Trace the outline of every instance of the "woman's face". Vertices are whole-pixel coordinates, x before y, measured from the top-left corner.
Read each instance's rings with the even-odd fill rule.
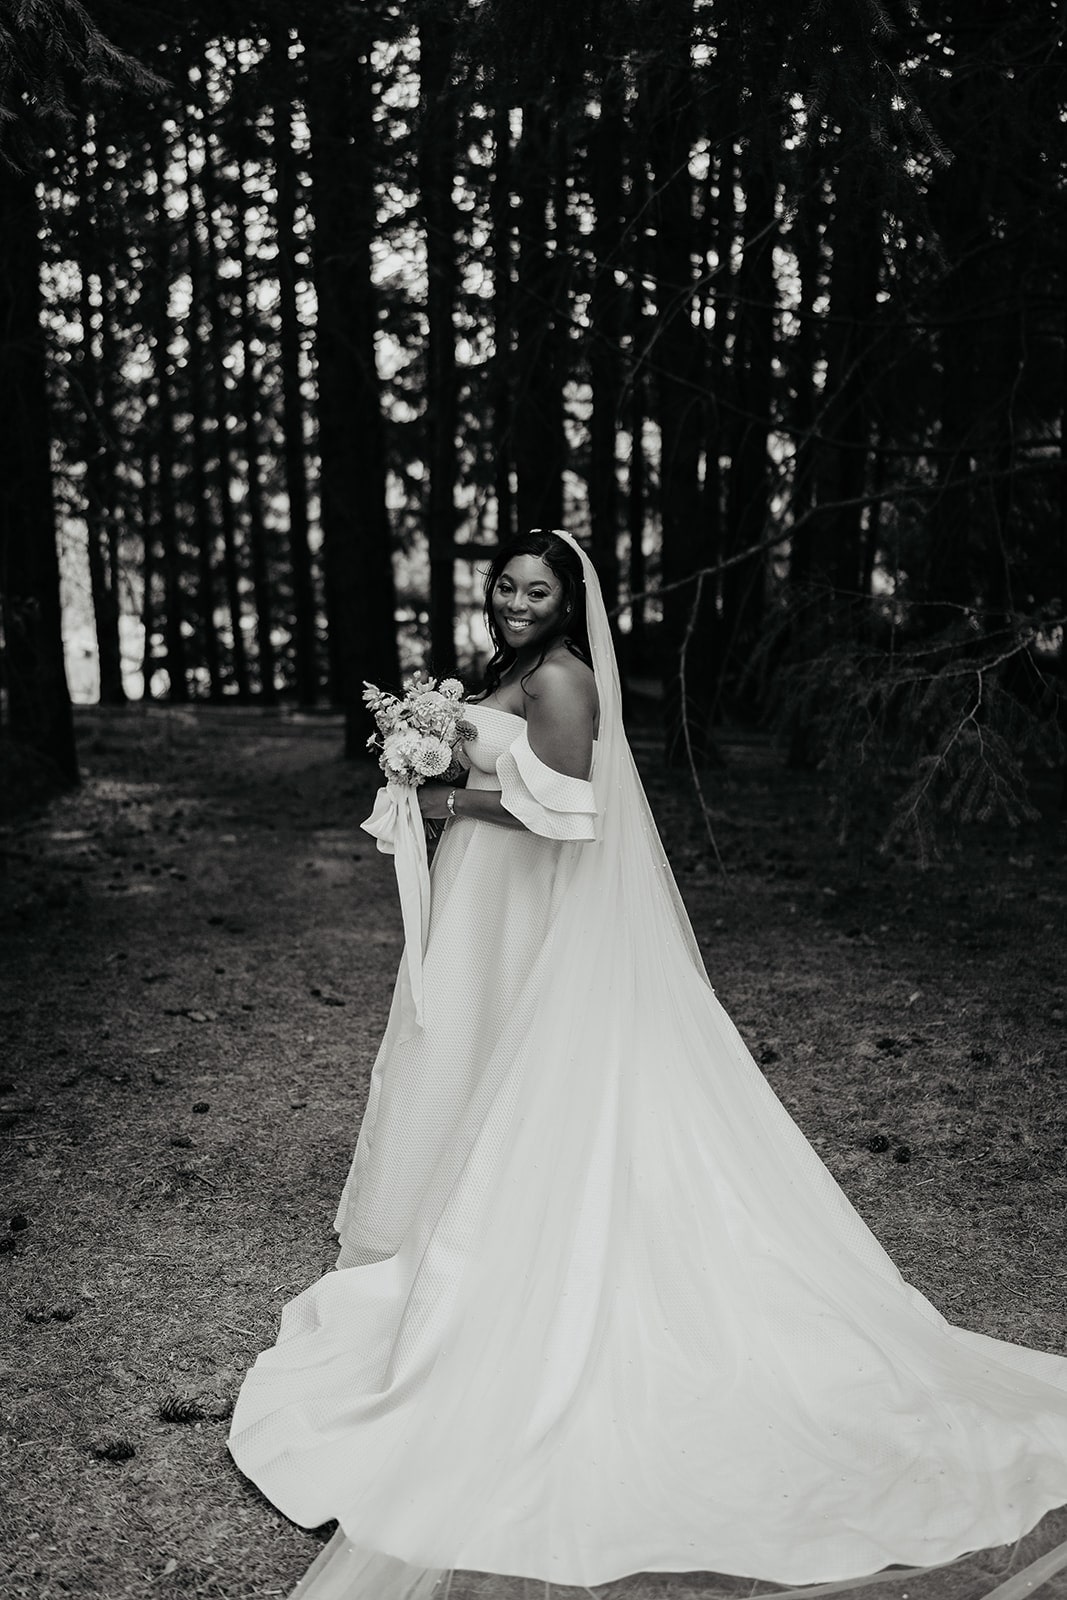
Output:
[[[492,592],[492,611],[501,639],[516,651],[535,647],[539,649],[561,632],[565,620],[564,587],[545,561],[535,555],[523,554],[512,558],[498,578]]]

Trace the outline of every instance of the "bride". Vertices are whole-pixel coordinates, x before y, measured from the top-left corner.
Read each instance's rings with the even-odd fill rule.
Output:
[[[898,1272],[767,1085],[711,988],[622,730],[619,681],[604,605],[591,563],[568,534],[537,532],[499,551],[487,577],[487,615],[495,649],[483,697],[468,703],[467,785],[427,784],[419,793],[424,816],[447,819],[433,867],[429,931],[422,956],[422,1026],[416,1024],[405,956],[339,1216],[340,1266],[285,1307],[278,1340],[246,1376],[229,1443],[239,1467],[296,1523],[340,1525],[295,1592],[307,1600],[413,1600],[455,1568],[589,1587],[638,1572],[707,1572],[832,1591],[899,1564],[926,1568],[1018,1539],[1067,1497],[1067,1360],[952,1327]],[[1048,1574],[1029,1568],[997,1595],[1027,1595]]]

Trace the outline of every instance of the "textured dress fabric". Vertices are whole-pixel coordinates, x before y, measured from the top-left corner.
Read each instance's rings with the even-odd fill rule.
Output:
[[[285,1514],[307,1527],[338,1519],[339,1530],[298,1591],[310,1600],[414,1600],[441,1571],[463,1569],[590,1586],[638,1572],[712,1572],[788,1584],[844,1583],[895,1564],[931,1567],[970,1551],[1013,1542],[1067,1498],[1067,1360],[956,1328],[904,1280],[768,1086],[710,987],[622,734],[617,678],[600,597],[590,592],[590,626],[602,720],[589,783],[549,771],[531,750],[522,720],[491,705],[471,705],[470,786],[498,790],[526,832],[460,818],[448,824],[433,864],[430,927],[423,960],[424,1027],[414,1027],[403,964],[339,1218],[340,1266],[285,1307],[277,1345],[260,1356],[240,1392],[229,1444],[238,1464]]]
[[[446,1157],[475,1096],[487,1062],[504,1045],[507,1026],[538,963],[573,864],[575,846],[563,842],[594,838],[595,801],[591,784],[552,771],[539,762],[529,746],[523,719],[494,707],[472,703],[464,714],[477,727],[477,737],[463,753],[469,766],[467,788],[501,792],[503,804],[532,831],[509,830],[457,817],[447,824],[434,859],[429,935],[423,960],[425,1027],[416,1030],[408,1000],[407,971],[402,967],[388,1025],[376,1062],[354,1160],[335,1223],[341,1242],[338,1266],[362,1265],[396,1254],[420,1209],[439,1209],[448,1197],[433,1186],[452,1182]]]

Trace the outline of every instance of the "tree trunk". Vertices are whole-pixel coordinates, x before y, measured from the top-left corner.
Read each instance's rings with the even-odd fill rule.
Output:
[[[305,439],[305,402],[301,373],[301,327],[297,298],[299,240],[296,231],[298,176],[293,137],[293,97],[295,70],[289,54],[289,28],[276,26],[270,40],[276,80],[273,114],[273,148],[276,188],[275,220],[278,253],[279,321],[282,392],[283,458],[288,506],[288,540],[293,592],[293,637],[296,694],[300,706],[315,705],[319,692],[317,653],[316,600],[309,533],[307,450]]]
[[[813,502],[816,448],[816,369],[822,350],[818,335],[819,325],[814,307],[825,286],[821,226],[825,221],[826,205],[818,130],[809,128],[804,177],[791,239],[799,282],[798,329],[792,347],[794,455],[794,467],[791,494],[791,515],[797,526],[791,542],[788,576],[791,589],[799,592],[811,581],[813,561],[813,526],[808,518]]]
[[[157,466],[156,506],[162,563],[165,614],[164,633],[169,700],[184,704],[189,698],[184,628],[185,597],[182,582],[182,561],[176,511],[174,397],[170,373],[172,328],[169,311],[169,269],[172,241],[165,201],[169,156],[161,127],[155,131],[153,141],[153,162],[157,184],[151,274],[151,340],[155,382]]]
[[[386,501],[385,441],[374,341],[378,313],[371,252],[376,225],[373,39],[338,38],[327,28],[309,49],[308,100],[316,226],[314,262],[318,301],[317,354],[319,390],[321,515],[325,549],[326,596],[335,692],[346,713],[345,753],[353,757],[363,750],[367,725],[361,697],[364,679],[392,685],[399,677],[391,530]]]
[[[649,190],[643,125],[635,117],[628,145],[629,196],[626,220],[631,254],[625,316],[629,347],[629,365],[625,403],[626,425],[631,440],[627,476],[627,588],[630,596],[644,595],[648,581],[644,547],[648,492],[644,433],[648,406],[645,354],[648,321],[645,284],[649,271],[646,215]],[[633,671],[646,671],[650,665],[646,601],[632,600],[629,660]]]
[[[239,702],[245,703],[252,699],[248,658],[244,636],[240,562],[232,487],[237,474],[234,456],[233,421],[226,364],[227,342],[226,314],[215,227],[216,188],[214,158],[210,135],[205,135],[201,179],[204,200],[205,250],[209,353],[212,378],[212,407],[215,419],[218,500],[223,550],[223,572],[230,626],[233,672]]]
[[[623,115],[623,81],[617,63],[607,59],[600,78],[599,115],[590,128],[588,160],[594,212],[592,235],[593,275],[589,313],[589,361],[592,397],[588,483],[592,553],[610,612],[619,599],[619,482],[617,460],[617,436],[622,395],[621,344],[622,320],[622,292],[614,276],[622,264],[623,228],[623,155],[626,131]]]
[[[871,424],[869,393],[872,344],[882,248],[882,217],[874,171],[854,130],[844,141],[830,229],[830,313],[826,336],[826,385],[817,425],[819,440],[815,453],[815,510],[811,525],[811,577],[836,592],[831,619],[835,631],[845,615],[855,610],[863,563],[863,498],[866,484]]]
[[[494,157],[490,182],[493,276],[493,310],[492,401],[491,433],[498,541],[505,544],[515,533],[515,514],[512,480],[513,458],[513,349],[514,343],[513,226],[511,202],[512,155],[509,106],[505,102],[493,109]]]
[[[141,484],[140,511],[142,535],[142,583],[141,620],[143,635],[143,647],[141,671],[143,686],[143,698],[146,703],[153,699],[152,684],[156,668],[154,640],[156,610],[155,605],[155,583],[156,555],[154,493],[155,460],[147,428],[144,428],[144,450],[141,456]]]
[[[819,402],[814,387],[802,391],[801,419],[809,435],[799,443],[795,490],[799,495],[797,514],[809,513],[793,544],[790,579],[796,587],[811,586],[810,601],[794,621],[791,644],[794,654],[814,655],[863,627],[863,599],[869,534],[863,518],[873,426],[870,400],[871,356],[881,258],[882,220],[876,173],[857,130],[847,124],[837,144],[836,185],[827,226],[829,265],[829,313],[823,333],[826,378]],[[803,313],[813,304],[821,279],[816,213],[809,224],[802,265]],[[810,727],[798,717],[790,728],[789,765],[809,767],[815,759]],[[804,358],[812,372],[818,354],[814,333],[804,336]]]
[[[523,110],[523,130],[516,156],[517,187],[520,196],[517,282],[514,300],[516,337],[513,445],[516,470],[518,527],[521,534],[534,527],[559,527],[563,518],[562,480],[565,451],[557,299],[560,264],[550,248],[549,212],[558,171],[560,131],[545,100],[529,100]],[[557,234],[563,229],[563,219],[557,215]]]
[[[983,457],[992,472],[992,480],[987,491],[989,510],[983,543],[981,585],[985,605],[984,628],[992,634],[1011,627],[1015,608],[1011,554],[1015,546],[1019,425],[1026,426],[1019,412],[1019,398],[1037,330],[1028,329],[1022,258],[1017,252],[1012,259],[1003,285],[1004,305],[1000,316],[990,316],[980,336],[981,345],[975,362],[983,377],[987,400],[978,408],[982,417]]]
[[[107,143],[95,133],[89,113],[83,109],[78,150],[78,241],[80,344],[77,363],[80,422],[84,475],[87,550],[99,672],[99,697],[101,704],[122,705],[126,700],[123,682],[119,625],[120,612],[117,565],[117,525],[115,452],[110,438],[116,421],[115,412],[104,404],[104,354],[98,356],[93,285],[95,279],[99,290],[101,342],[107,339],[110,355],[113,345],[109,324],[111,309],[107,285],[111,269],[101,245],[102,215],[106,186],[101,170]],[[90,171],[89,144],[94,146],[92,161],[96,171]],[[113,394],[113,376],[107,386]]]
[[[440,675],[453,674],[456,668],[454,550],[456,523],[455,492],[458,397],[453,318],[457,287],[456,239],[457,219],[452,195],[457,155],[456,102],[451,86],[455,30],[455,15],[448,6],[427,8],[420,19],[420,104],[418,134],[419,187],[427,255],[427,389],[425,415],[429,484],[426,523],[430,568],[430,628],[434,669]]]
[[[647,491],[646,486],[646,466],[643,435],[646,412],[645,381],[643,367],[636,365],[630,377],[627,423],[631,438],[631,446],[627,484],[627,519],[629,531],[627,573],[627,588],[631,596],[643,596],[647,587],[647,571],[644,548]],[[633,671],[644,671],[648,664],[647,608],[644,598],[636,598],[631,601],[630,613],[631,625],[630,664]]]
[[[816,305],[825,288],[825,260],[822,239],[827,226],[828,209],[819,126],[808,129],[800,202],[792,233],[799,282],[798,331],[791,350],[794,394],[792,413],[795,443],[791,512],[794,525],[790,546],[788,580],[793,606],[785,645],[793,659],[818,651],[821,619],[814,611],[819,602],[807,591],[815,580],[815,523],[813,517],[819,424],[816,373],[824,353],[823,319],[817,316]],[[796,711],[791,717],[788,729],[787,766],[797,770],[812,769],[817,759],[810,722]]]
[[[919,618],[927,632],[941,631],[959,620],[961,608],[984,601],[987,563],[983,546],[988,538],[989,518],[984,490],[973,482],[976,468],[995,464],[985,454],[991,438],[1002,438],[1004,397],[998,386],[1003,379],[1002,324],[994,335],[989,323],[1010,296],[1010,280],[1005,284],[1005,245],[996,240],[996,184],[990,168],[987,126],[996,128],[1005,116],[1002,70],[994,59],[972,59],[972,66],[960,75],[945,119],[954,157],[950,167],[934,175],[929,192],[930,220],[950,269],[945,271],[934,300],[940,326],[936,335],[934,374],[940,368],[938,484],[927,519],[928,554],[925,573],[917,572],[909,588],[914,598],[927,600]],[[954,20],[961,35],[974,17],[982,31],[999,26],[992,15],[1002,10],[986,0]],[[1036,239],[1022,244],[1026,275],[1034,274]]]
[[[702,297],[711,310],[713,323],[703,340],[704,438],[704,468],[701,492],[701,519],[705,532],[707,564],[722,559],[728,478],[722,460],[733,455],[737,421],[727,354],[733,332],[732,311],[736,304],[732,262],[737,230],[735,191],[737,181],[735,146],[737,115],[736,95],[730,86],[733,63],[733,51],[720,63],[719,84],[709,107],[713,119],[708,177],[705,192],[700,259],[708,278]],[[709,634],[707,652],[715,689],[712,711],[717,715],[722,673],[722,629],[718,606],[725,579],[723,575],[707,581],[714,602],[705,619]],[[719,43],[720,57],[725,55],[723,43]]]
[[[776,237],[774,157],[780,124],[772,106],[764,105],[743,146],[741,184],[745,198],[743,251],[737,278],[737,308],[733,346],[734,388],[738,410],[726,505],[725,554],[732,557],[760,542],[767,530],[769,485],[768,441],[772,426],[771,398],[776,300],[773,251]],[[752,693],[744,688],[746,671],[763,626],[767,559],[761,551],[734,565],[722,575],[722,625],[724,657],[720,674],[736,705],[741,702],[750,716],[755,710]],[[766,82],[769,74],[760,72],[761,50],[751,72],[757,83]]]
[[[107,689],[109,703],[125,705],[127,698],[123,678],[121,635],[123,569],[120,548],[120,536],[126,512],[119,466],[119,432],[121,409],[120,394],[123,383],[115,331],[118,318],[114,276],[109,264],[101,273],[101,398],[103,425],[102,444],[102,478],[108,489],[104,544],[108,592],[111,602],[114,644]],[[104,700],[104,681],[101,673],[101,699]]]
[[[50,460],[51,425],[47,397],[45,343],[40,319],[41,223],[33,177],[11,169],[0,159],[0,569],[8,723],[12,740],[28,748],[59,784],[77,784],[79,775],[63,648],[60,584]]]
[[[256,377],[254,342],[254,304],[245,197],[250,190],[244,181],[235,210],[235,236],[240,264],[239,295],[239,322],[242,351],[240,392],[242,405],[249,551],[257,625],[256,631],[261,701],[266,705],[277,704],[276,661],[273,638],[273,611],[263,499],[260,437],[258,419],[262,402]]]
[[[699,464],[703,439],[700,337],[694,326],[692,186],[689,167],[693,128],[693,91],[690,45],[693,17],[693,0],[665,0],[659,11],[660,45],[646,71],[649,102],[657,313],[655,404],[661,439],[662,574],[664,586],[663,661],[667,760],[685,763],[690,747],[700,763],[710,755],[709,726],[712,707],[713,594],[711,585],[688,581],[706,563],[707,551],[700,516]]]
[[[203,254],[199,228],[199,198],[190,159],[191,126],[187,123],[185,132],[186,142],[185,227],[187,262],[190,281],[190,300],[185,326],[191,421],[190,435],[193,497],[193,524],[197,555],[197,598],[204,657],[212,703],[223,699],[221,653],[215,614],[215,525],[209,485],[207,439],[207,384],[204,363],[204,285]]]
[[[1061,626],[1058,665],[1063,692],[1059,700],[1059,720],[1062,734],[1067,745],[1067,308],[1065,307],[1061,329],[1060,402],[1059,427],[1060,448],[1059,452],[1060,466],[1058,486],[1058,568]],[[1065,764],[1060,799],[1061,808],[1067,810],[1067,764]]]

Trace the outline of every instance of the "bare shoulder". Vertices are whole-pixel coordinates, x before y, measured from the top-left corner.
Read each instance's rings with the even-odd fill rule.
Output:
[[[541,702],[540,710],[562,711],[566,708],[594,714],[597,698],[593,670],[568,650],[552,656],[539,665],[524,681],[524,691],[533,702]]]
[[[527,730],[531,749],[544,764],[565,775],[583,779],[588,778],[597,722],[597,699],[594,676],[591,669],[574,656],[560,653],[540,665],[526,680]]]

